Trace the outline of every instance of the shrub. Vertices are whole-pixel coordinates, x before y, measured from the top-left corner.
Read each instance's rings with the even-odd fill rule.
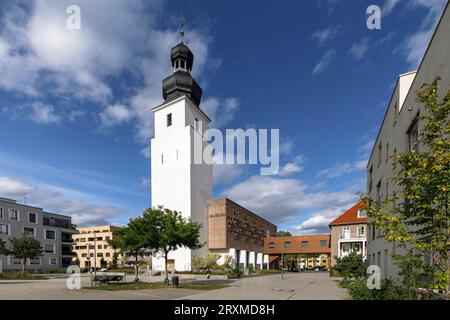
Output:
[[[228,277],[231,278],[241,278],[242,274],[243,276],[243,271],[238,268],[236,268],[234,269],[228,273]]]
[[[358,278],[365,277],[366,273],[366,264],[364,260],[362,255],[352,251],[349,255],[341,258],[336,258],[336,264],[333,270],[337,272],[341,275],[346,278]]]
[[[353,300],[401,300],[406,298],[404,291],[400,287],[389,280],[382,280],[380,289],[368,289],[365,278],[359,278],[350,280],[348,279],[341,281],[340,286],[348,289],[350,295]]]

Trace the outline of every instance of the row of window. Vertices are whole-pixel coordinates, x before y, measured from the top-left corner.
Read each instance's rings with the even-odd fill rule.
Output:
[[[109,257],[112,255],[108,252],[104,254],[102,253],[97,253],[97,257]],[[81,257],[85,258],[89,255],[87,253],[83,253],[82,252]],[[94,257],[94,253],[90,253],[89,256],[90,257]]]
[[[310,247],[309,246],[309,241],[302,241],[301,243],[301,247],[304,248]],[[327,247],[328,242],[326,241],[328,240],[320,240],[320,247]],[[290,248],[292,247],[292,243],[289,241],[285,242],[284,243],[284,248]],[[276,246],[275,242],[269,242],[269,248],[275,248]]]
[[[12,256],[8,256],[7,260],[7,264],[10,265],[20,265],[22,264],[22,260],[18,258],[16,258]],[[42,260],[40,256],[39,258],[31,259],[27,259],[26,265],[40,265],[42,264]],[[51,265],[57,265],[58,261],[58,258],[56,257],[49,257],[48,260],[48,264]]]
[[[86,242],[103,241],[103,240],[106,241],[111,240],[111,238],[110,236],[107,236],[103,237],[99,237],[93,238],[95,237],[85,238],[75,238],[74,241],[78,243],[79,242]]]
[[[9,208],[8,213],[9,220],[14,221],[21,221],[21,215],[19,210],[15,209],[10,209]],[[37,218],[37,214],[35,213],[28,213],[28,222],[31,223],[38,223]],[[0,207],[0,219],[5,219],[5,209],[2,207]]]
[[[11,226],[8,224],[0,224],[0,235],[6,235],[11,236]],[[24,225],[23,230],[23,234],[30,236],[36,236],[37,233],[36,228],[32,227],[25,227]],[[56,239],[56,235],[55,231],[51,230],[44,230],[44,239],[49,240],[54,240]]]
[[[88,245],[90,246],[85,245],[83,246],[74,246],[74,250],[84,250],[88,248],[91,249],[95,249],[95,245]],[[106,249],[111,248],[111,246],[105,245],[97,245],[97,249]]]

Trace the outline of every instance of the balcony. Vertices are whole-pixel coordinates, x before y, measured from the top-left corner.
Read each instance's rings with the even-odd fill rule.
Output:
[[[348,240],[357,239],[364,240],[366,239],[366,235],[364,233],[363,235],[359,234],[340,234],[339,237],[340,240]]]

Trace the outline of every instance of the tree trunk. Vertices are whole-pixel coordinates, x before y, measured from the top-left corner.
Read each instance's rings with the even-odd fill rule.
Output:
[[[26,259],[22,258],[22,274],[25,274],[25,269]]]
[[[168,273],[168,251],[165,250],[164,252],[165,256],[165,280],[164,280],[166,284],[169,284]]]
[[[135,272],[135,281],[138,281],[139,279],[139,271],[138,258],[139,254],[140,253],[136,252],[136,257],[135,255],[136,259]]]

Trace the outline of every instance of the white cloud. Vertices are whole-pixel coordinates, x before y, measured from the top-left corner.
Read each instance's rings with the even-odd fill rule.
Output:
[[[32,107],[32,112],[30,116],[31,120],[37,123],[44,124],[58,123],[61,121],[61,117],[55,113],[54,107],[50,105],[45,105],[41,103],[37,102],[38,103],[34,103],[30,106]]]
[[[102,127],[108,127],[125,123],[129,121],[133,117],[133,113],[125,106],[120,104],[115,104],[113,105],[109,105],[100,113],[100,117],[102,125]]]
[[[370,43],[368,38],[363,38],[362,40],[353,44],[349,51],[349,52],[352,56],[354,60],[360,60],[364,57],[367,52],[369,48]]]
[[[15,197],[22,196],[22,197],[28,194],[33,191],[32,187],[20,181],[9,178],[4,176],[0,176],[0,184],[1,196],[10,196]]]
[[[343,174],[347,174],[355,171],[366,170],[367,160],[359,160],[352,163],[339,163],[334,166],[335,167],[324,169],[318,172],[319,177],[320,176],[324,176],[330,178],[336,178],[342,176]]]
[[[316,75],[321,73],[325,71],[328,67],[336,55],[336,49],[333,48],[329,50],[324,54],[319,62],[314,68],[312,72],[313,75]]]
[[[324,44],[335,37],[341,27],[338,25],[334,26],[330,26],[327,28],[322,30],[318,30],[313,33],[312,38],[317,40],[320,45]]]
[[[208,97],[202,104],[202,108],[205,113],[210,117],[211,121],[210,128],[219,128],[223,127],[232,121],[239,106],[239,102],[236,98],[230,97],[221,100],[215,97]]]
[[[410,68],[417,68],[421,61],[430,41],[447,1],[443,0],[430,1],[428,0],[414,0],[409,3],[411,8],[422,7],[428,10],[428,13],[423,20],[422,20],[418,31],[407,37],[401,45],[399,49],[405,56],[408,63],[410,64]]]
[[[325,209],[316,211],[311,214],[309,218],[304,221],[300,224],[292,227],[292,229],[301,233],[302,234],[310,234],[325,233],[329,233],[329,223],[335,219],[344,212],[350,208],[355,204],[355,199],[349,200],[349,202],[339,206],[331,206]]]
[[[302,165],[304,161],[304,157],[302,156],[296,156],[292,161],[287,163],[283,166],[280,169],[277,174],[278,176],[285,177],[292,175],[292,174],[302,172],[304,169],[303,165]]]
[[[90,196],[72,190],[46,185],[41,185],[28,183],[15,179],[3,176],[0,176],[0,188],[2,196],[22,200],[25,196],[27,204],[43,208],[48,211],[72,216],[74,223],[82,226],[108,224],[111,219],[126,213],[124,209],[110,205],[103,204],[84,200],[79,198]]]
[[[401,0],[386,0],[382,8],[381,7],[381,12],[382,16],[386,16],[392,12],[393,10]]]
[[[354,193],[348,191],[336,192],[318,191],[310,192],[310,186],[300,180],[288,178],[284,179],[270,176],[253,176],[248,179],[241,182],[224,191],[223,195],[228,197],[249,209],[275,223],[281,222],[293,217],[304,209],[311,208],[327,208],[333,205],[340,205],[348,203],[355,200],[356,196]]]
[[[213,175],[214,185],[225,185],[230,183],[234,181],[242,175],[244,171],[245,165],[229,164],[230,165],[224,164],[214,164],[213,167]]]

